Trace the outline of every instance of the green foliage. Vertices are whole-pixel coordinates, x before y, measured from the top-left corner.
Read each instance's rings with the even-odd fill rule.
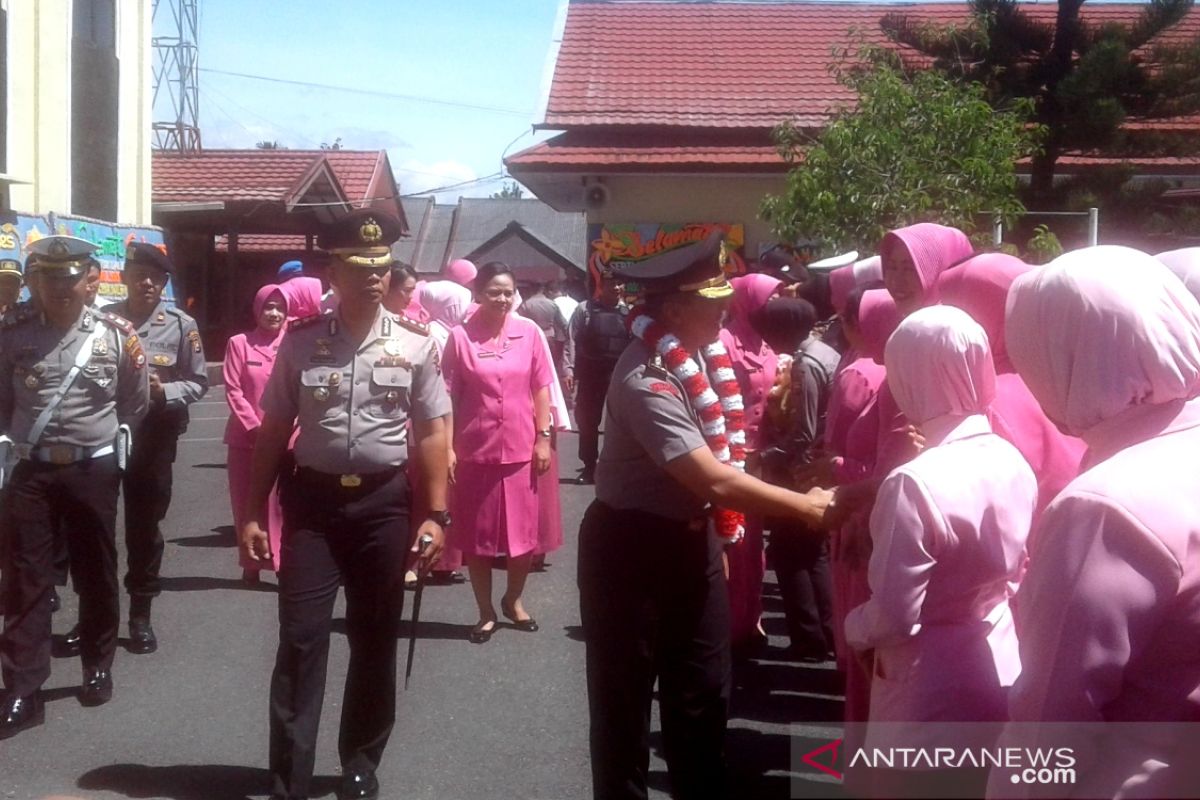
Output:
[[[500,191],[496,192],[491,195],[491,199],[521,199],[525,195],[522,189],[515,181],[510,181],[504,183]]]
[[[287,149],[280,144],[277,140],[265,140],[257,142],[255,146],[257,149],[272,150]]]
[[[1016,101],[1009,110],[997,111],[988,103],[983,86],[953,82],[935,71],[924,70],[908,77],[888,54],[859,50],[866,60],[843,60],[834,69],[840,81],[859,93],[857,107],[840,109],[818,139],[786,124],[776,129],[776,141],[782,155],[792,164],[784,194],[766,197],[759,212],[780,240],[817,239],[839,247],[872,252],[887,229],[932,219],[970,232],[980,220],[988,226],[996,213],[1009,222],[1025,210],[1018,198],[1015,162],[1035,151],[1040,130],[1028,124],[1033,108],[1028,100]]]
[[[1038,264],[1044,264],[1062,254],[1063,248],[1058,238],[1045,224],[1036,226],[1034,234],[1029,240],[1026,245],[1027,261]]]

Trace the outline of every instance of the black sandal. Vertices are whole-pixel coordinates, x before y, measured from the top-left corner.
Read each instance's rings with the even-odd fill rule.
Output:
[[[489,620],[479,624],[472,629],[469,634],[469,642],[476,644],[482,644],[489,641],[496,628],[496,620]],[[487,624],[492,626],[486,629]]]

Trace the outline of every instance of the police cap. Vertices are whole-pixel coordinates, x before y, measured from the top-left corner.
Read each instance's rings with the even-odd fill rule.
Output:
[[[31,273],[35,270],[45,270],[69,276],[82,276],[95,261],[92,254],[99,249],[98,245],[80,238],[63,235],[54,235],[41,238],[29,246],[29,252],[26,259],[26,272]]]
[[[8,258],[0,258],[0,277],[9,276],[13,276],[20,280],[23,278],[20,262],[14,259]]]
[[[145,242],[130,242],[127,247],[125,257],[125,265],[140,264],[154,267],[168,274],[173,274],[174,268],[162,245],[153,244]]]
[[[320,233],[318,239],[318,246],[337,257],[343,262],[354,266],[373,267],[391,266],[392,262],[391,245],[399,239],[402,232],[402,224],[395,215],[376,209],[356,209],[325,227]]]
[[[724,270],[725,256],[725,241],[723,233],[718,230],[709,234],[703,241],[667,252],[633,264],[617,266],[614,270],[616,277],[638,282],[646,294],[694,293],[708,299],[726,298],[733,294],[733,289]]]

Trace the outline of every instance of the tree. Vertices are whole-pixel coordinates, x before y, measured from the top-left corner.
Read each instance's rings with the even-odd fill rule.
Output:
[[[275,140],[265,140],[257,142],[255,146],[257,149],[270,150],[276,150],[287,149]]]
[[[776,142],[783,157],[791,164],[784,194],[765,198],[760,213],[782,241],[813,238],[841,247],[873,252],[886,230],[920,221],[933,220],[972,231],[980,219],[990,221],[996,213],[1009,222],[1025,210],[1018,197],[1015,161],[1035,152],[1040,129],[1028,123],[1033,111],[1031,100],[1016,99],[1008,110],[993,110],[982,85],[956,82],[935,71],[921,70],[908,76],[892,55],[876,50],[858,50],[866,60],[833,67],[840,81],[858,92],[857,107],[837,109],[830,123],[816,139],[787,124],[776,129]]]
[[[337,151],[343,149],[341,137],[337,137],[332,143],[326,143],[324,142],[320,144],[320,150]]]
[[[496,192],[491,195],[491,199],[521,199],[524,193],[521,187],[515,181],[510,181],[504,183],[500,191]]]
[[[1194,0],[1149,0],[1133,24],[1090,24],[1079,16],[1085,0],[1060,0],[1053,23],[1038,19],[1014,0],[971,0],[971,19],[966,25],[938,25],[921,21],[901,12],[884,16],[881,27],[894,42],[915,48],[920,55],[909,61],[929,62],[950,76],[985,84],[990,102],[1001,107],[1018,97],[1034,100],[1037,122],[1046,128],[1046,136],[1031,165],[1031,187],[1036,198],[1050,194],[1058,159],[1066,152],[1096,150],[1134,155],[1162,154],[1193,146],[1188,137],[1161,135],[1148,125],[1136,130],[1125,127],[1126,120],[1148,121],[1188,115],[1200,108],[1200,41],[1152,42],[1157,35],[1179,22],[1191,8]]]

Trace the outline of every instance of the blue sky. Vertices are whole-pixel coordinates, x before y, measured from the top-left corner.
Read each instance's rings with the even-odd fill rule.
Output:
[[[558,0],[394,0],[280,1],[201,0],[199,43],[200,121],[204,147],[251,147],[264,138],[292,148],[315,148],[340,136],[344,147],[356,149],[386,148],[405,194],[498,173],[506,146],[512,153],[535,142],[529,131],[541,104],[542,82],[559,6]],[[354,93],[243,78],[222,73],[238,73],[432,99],[476,108]],[[486,195],[501,188],[498,181],[443,193],[438,199],[452,201],[461,194]],[[155,119],[166,117],[160,106]]]

